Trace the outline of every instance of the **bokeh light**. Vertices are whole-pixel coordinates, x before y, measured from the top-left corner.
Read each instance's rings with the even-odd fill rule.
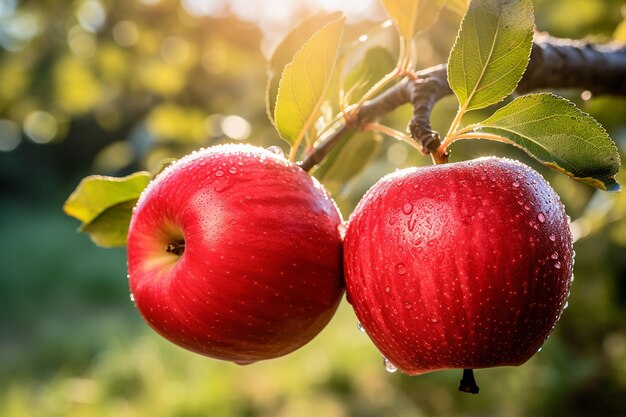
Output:
[[[129,47],[135,45],[138,39],[139,35],[139,31],[137,25],[133,22],[129,20],[122,20],[115,24],[113,31],[113,36],[115,40],[120,46]]]
[[[106,11],[102,3],[97,0],[85,0],[80,4],[76,13],[77,18],[81,26],[86,30],[92,32],[98,32],[104,26],[106,19]]]
[[[247,120],[239,116],[235,115],[230,115],[223,118],[221,122],[221,129],[225,135],[232,139],[237,140],[244,140],[248,138],[251,131],[251,127]]]
[[[43,111],[36,111],[29,114],[24,121],[23,129],[26,134],[33,142],[40,144],[44,144],[52,141],[55,137],[58,131],[58,123],[55,117],[50,113]]]

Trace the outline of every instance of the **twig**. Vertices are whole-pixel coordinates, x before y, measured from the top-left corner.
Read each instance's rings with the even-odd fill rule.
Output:
[[[532,50],[530,61],[524,76],[516,89],[520,94],[539,89],[567,89],[571,88],[587,90],[594,95],[608,94],[626,96],[626,44],[593,44],[585,42],[554,38],[544,34],[537,34]],[[414,115],[409,124],[409,129],[413,138],[417,141],[424,153],[435,154],[440,141],[439,134],[430,127],[430,115],[435,102],[452,93],[447,81],[447,69],[445,64],[419,71],[417,80],[403,80],[372,100],[365,102],[348,125],[344,122],[338,128],[319,140],[312,152],[299,164],[306,172],[321,162],[337,143],[351,131],[360,127],[406,103],[412,103],[414,107]]]

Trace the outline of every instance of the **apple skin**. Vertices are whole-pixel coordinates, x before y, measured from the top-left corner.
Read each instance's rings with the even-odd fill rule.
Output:
[[[127,251],[130,289],[136,306],[147,323],[165,338],[189,350],[215,358],[244,364],[285,355],[305,344],[323,329],[333,315],[343,294],[342,261],[341,213],[320,184],[301,169],[273,152],[248,145],[221,145],[198,151],[179,160],[158,175],[143,192],[134,210],[129,229]]]
[[[465,162],[402,170],[384,177],[369,190],[350,217],[344,242],[344,266],[347,294],[361,325],[385,357],[402,372],[412,375],[448,368],[483,368],[524,363],[540,348],[560,317],[569,294],[574,255],[568,217],[558,196],[540,174],[523,164],[502,158],[485,158]]]

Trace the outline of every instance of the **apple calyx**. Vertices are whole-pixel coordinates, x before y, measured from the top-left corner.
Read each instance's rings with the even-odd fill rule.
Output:
[[[184,252],[185,248],[185,244],[184,240],[178,240],[180,241],[170,242],[166,245],[166,251],[167,253],[171,253],[178,256],[182,256]]]

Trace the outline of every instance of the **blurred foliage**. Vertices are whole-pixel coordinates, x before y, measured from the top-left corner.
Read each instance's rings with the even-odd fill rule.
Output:
[[[101,250],[73,230],[78,225],[60,212],[63,200],[86,174],[122,176],[141,169],[152,170],[165,158],[179,156],[201,146],[243,140],[262,146],[282,146],[265,113],[266,58],[279,38],[309,9],[332,11],[328,1],[159,0],[77,0],[72,2],[0,0],[0,230],[2,234],[0,301],[0,416],[331,416],[595,416],[624,416],[626,405],[626,193],[606,194],[547,170],[520,151],[499,143],[460,142],[452,146],[452,161],[493,154],[519,158],[544,174],[561,196],[573,221],[577,255],[570,306],[542,351],[522,367],[477,371],[481,394],[471,397],[455,391],[460,374],[449,370],[416,377],[385,373],[380,356],[366,336],[357,331],[355,317],[346,302],[322,335],[291,356],[245,367],[203,358],[170,345],[145,326],[129,300],[123,250]],[[559,36],[626,40],[624,0],[535,0],[537,28]],[[431,163],[402,142],[382,138],[376,158],[353,180],[345,184],[329,183],[346,218],[366,190],[383,175],[404,167]],[[393,31],[379,29],[385,13],[372,1],[335,2],[349,15],[345,38],[353,41],[346,69],[357,63],[369,48],[380,45],[397,54]],[[626,148],[626,99],[613,97],[589,97],[578,91],[561,92],[605,125],[623,153]],[[444,9],[438,22],[416,40],[420,68],[445,62],[458,28],[460,13]],[[435,129],[446,130],[457,107],[452,96],[437,104],[432,120]],[[411,114],[406,105],[383,121],[402,132]],[[493,108],[468,114],[467,122],[483,120]],[[371,34],[365,42],[356,41],[365,32]],[[624,171],[617,179],[626,185]],[[463,1],[453,1],[459,11]]]

